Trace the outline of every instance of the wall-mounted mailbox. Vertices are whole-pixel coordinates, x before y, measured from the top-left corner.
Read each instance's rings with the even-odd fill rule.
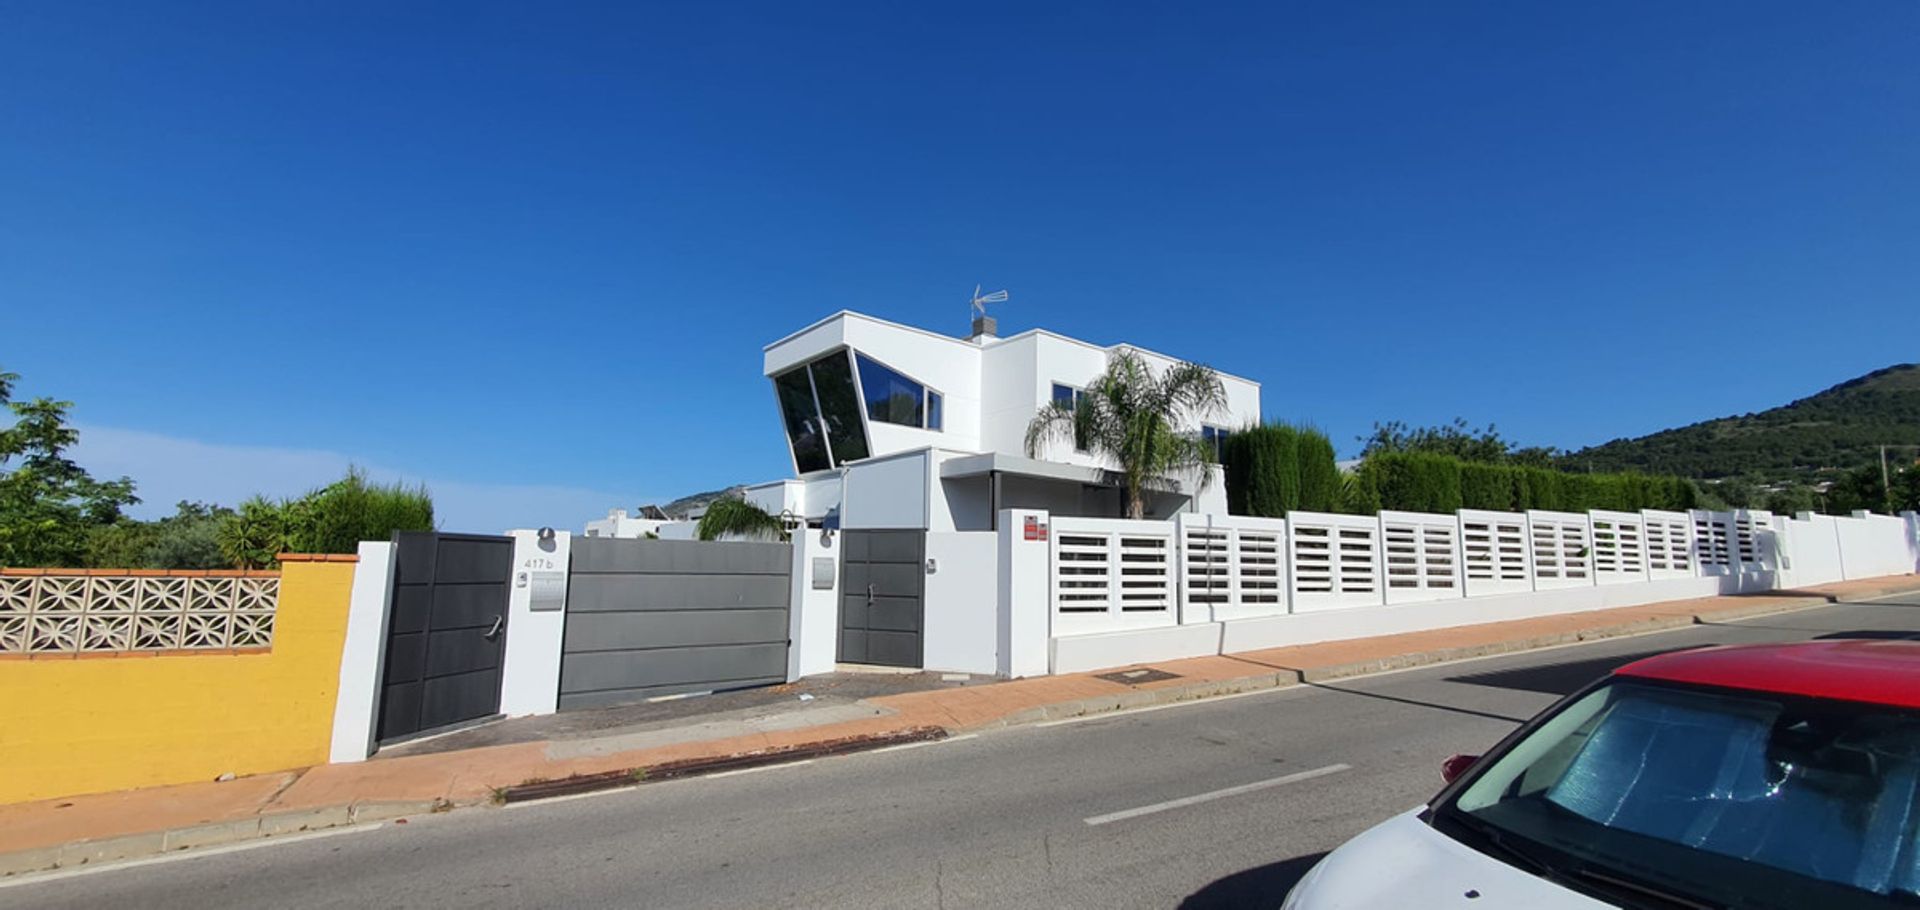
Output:
[[[560,611],[564,609],[566,596],[566,572],[536,570],[526,574],[530,575],[530,597],[529,610],[536,612]]]
[[[831,590],[835,587],[837,561],[832,557],[813,557],[812,562],[812,578],[811,587],[815,590]]]

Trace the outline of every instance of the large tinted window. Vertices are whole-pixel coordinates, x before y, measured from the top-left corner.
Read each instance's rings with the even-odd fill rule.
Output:
[[[807,369],[802,367],[780,375],[775,380],[777,395],[790,444],[794,454],[797,470],[802,473],[831,468],[827,453],[826,440],[821,428]]]
[[[862,355],[856,355],[867,415],[873,420],[917,428],[923,428],[924,386]]]
[[[809,364],[835,463],[843,463],[868,457],[869,449],[859,411],[858,398],[845,351],[831,354]]]

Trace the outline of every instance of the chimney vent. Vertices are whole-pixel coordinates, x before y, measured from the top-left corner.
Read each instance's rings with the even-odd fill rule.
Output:
[[[997,338],[997,322],[993,317],[982,315],[973,317],[970,341],[977,341],[983,338]]]

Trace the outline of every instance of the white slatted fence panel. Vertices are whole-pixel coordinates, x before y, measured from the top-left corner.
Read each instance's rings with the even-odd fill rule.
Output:
[[[1463,596],[1458,516],[1415,512],[1383,511],[1378,516],[1381,532],[1384,602],[1391,604],[1455,598]]]
[[[1379,523],[1374,517],[1301,512],[1293,512],[1288,519],[1292,574],[1291,607],[1296,612],[1383,604],[1380,579]]]
[[[1596,582],[1606,584],[1645,581],[1648,577],[1647,531],[1645,519],[1638,513],[1595,510],[1589,513],[1593,546],[1593,569]]]
[[[1533,588],[1526,516],[1521,514],[1478,510],[1463,510],[1458,512],[1465,595],[1473,596],[1530,592]]]
[[[1695,577],[1695,569],[1692,557],[1692,520],[1687,513],[1657,510],[1642,510],[1640,514],[1644,524],[1649,579],[1662,579]]]
[[[1731,513],[1702,510],[1693,510],[1689,513],[1692,524],[1692,537],[1691,552],[1699,574],[1703,576],[1726,575],[1736,572],[1733,537],[1733,517]]]
[[[1529,510],[1527,514],[1535,590],[1544,590],[1594,585],[1589,521],[1586,514],[1537,510]]]
[[[1176,621],[1175,529],[1173,523],[1076,518],[1054,516],[1049,540],[1052,557],[1053,635],[1069,635],[1173,625]]]

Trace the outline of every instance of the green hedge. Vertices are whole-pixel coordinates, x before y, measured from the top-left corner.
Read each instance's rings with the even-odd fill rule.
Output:
[[[1342,480],[1335,463],[1334,450],[1330,440],[1318,430],[1275,423],[1246,428],[1230,434],[1224,447],[1224,470],[1229,510],[1232,514],[1279,518],[1292,511],[1338,511],[1342,501]]]
[[[1680,510],[1698,507],[1698,491],[1690,481],[1676,477],[1660,477],[1635,474],[1575,474],[1540,468],[1469,462],[1442,455],[1415,453],[1375,454],[1355,472],[1377,491],[1378,509],[1448,513],[1460,508],[1506,511],[1533,509],[1580,512],[1594,509],[1636,511],[1644,508]],[[1351,511],[1364,512],[1370,498],[1362,494],[1349,503]]]

